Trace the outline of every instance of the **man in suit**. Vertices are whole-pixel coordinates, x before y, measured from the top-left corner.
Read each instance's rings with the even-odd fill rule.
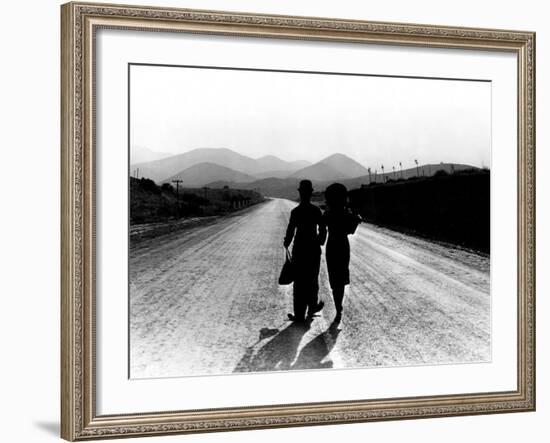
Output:
[[[322,309],[325,303],[318,301],[318,293],[319,289],[318,278],[320,267],[321,245],[325,243],[327,232],[322,220],[322,211],[316,206],[311,203],[313,188],[310,180],[302,180],[299,185],[300,204],[292,210],[283,245],[288,248],[294,239],[292,251],[292,261],[294,270],[293,299],[294,314],[288,314],[289,319],[295,322],[304,322],[306,318],[306,311],[309,318]]]

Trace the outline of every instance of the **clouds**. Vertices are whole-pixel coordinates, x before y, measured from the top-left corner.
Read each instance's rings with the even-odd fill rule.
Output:
[[[179,153],[201,147],[225,147],[255,158],[272,154],[287,160],[305,159],[313,162],[336,152],[345,154],[368,166],[411,164],[417,157],[422,163],[451,162],[490,166],[491,135],[491,86],[490,82],[400,78],[206,69],[150,66],[131,66],[131,144],[145,146],[152,150]]]

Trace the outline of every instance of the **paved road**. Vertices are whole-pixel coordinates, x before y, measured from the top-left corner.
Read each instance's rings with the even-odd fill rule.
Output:
[[[130,251],[130,368],[132,378],[219,374],[238,372],[322,368],[340,368],[475,362],[490,360],[490,325],[489,258],[472,253],[440,245],[363,223],[354,236],[350,236],[352,255],[350,268],[351,284],[347,289],[343,319],[339,325],[333,323],[334,313],[324,259],[320,276],[320,297],[326,301],[326,308],[307,326],[295,326],[285,319],[292,305],[292,288],[277,286],[277,278],[284,259],[282,241],[290,210],[296,203],[276,198],[232,216],[135,244]]]

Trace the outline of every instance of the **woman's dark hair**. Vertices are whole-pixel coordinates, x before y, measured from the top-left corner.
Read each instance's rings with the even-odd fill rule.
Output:
[[[343,184],[337,183],[333,183],[326,188],[325,193],[325,199],[328,205],[332,207],[345,207],[347,202],[347,188]]]

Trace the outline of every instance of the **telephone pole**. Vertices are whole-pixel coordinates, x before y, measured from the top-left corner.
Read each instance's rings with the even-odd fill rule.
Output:
[[[183,182],[183,181],[179,179],[174,179],[176,180],[172,180],[172,183],[176,183],[176,192],[177,210],[177,215],[179,219],[180,210],[179,199],[179,184]]]

